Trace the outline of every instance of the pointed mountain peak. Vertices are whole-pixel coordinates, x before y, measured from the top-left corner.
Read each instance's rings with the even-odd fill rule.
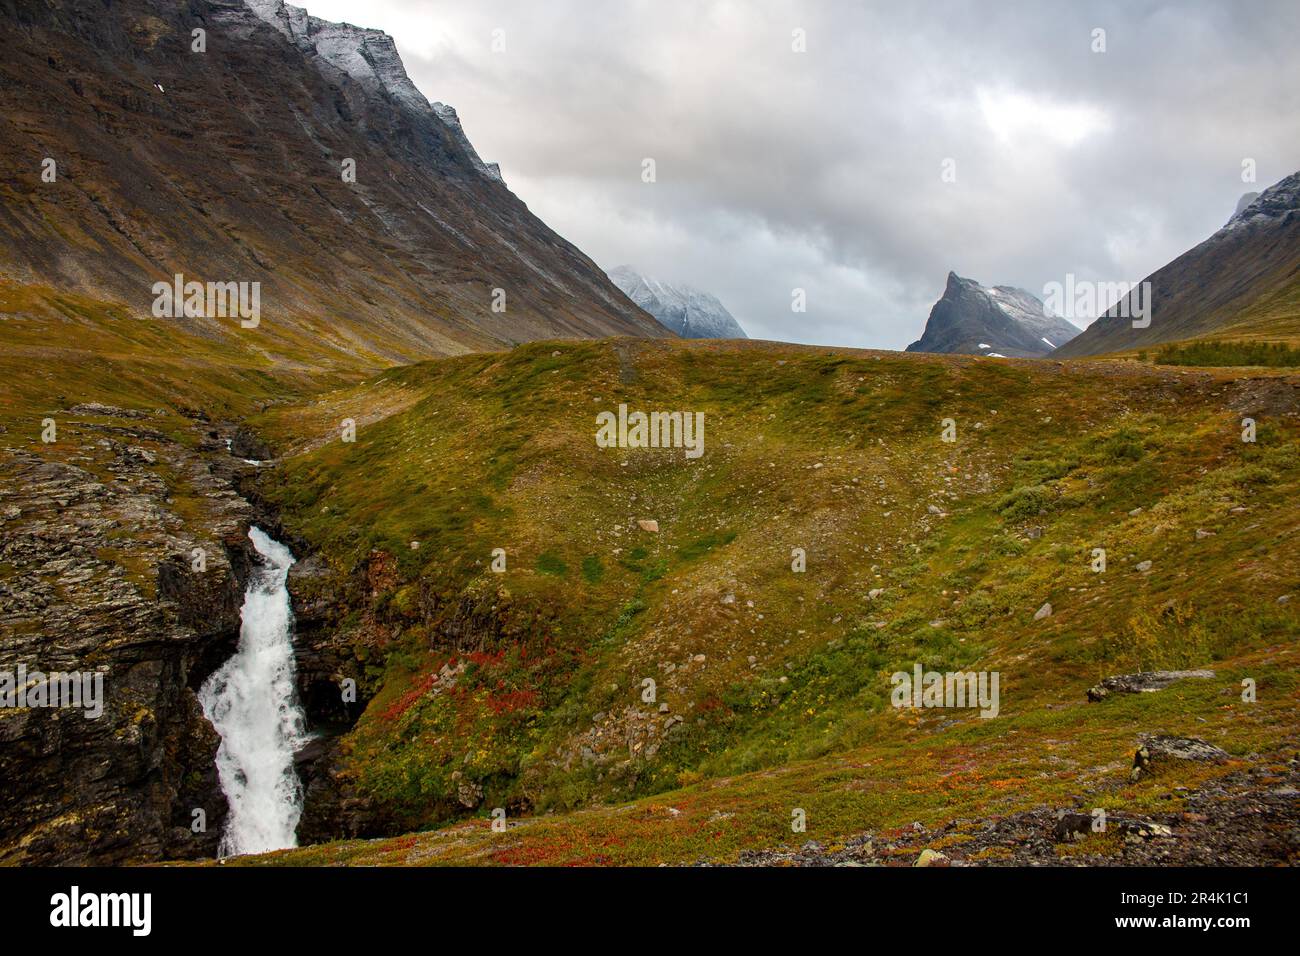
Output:
[[[907,351],[986,355],[1002,357],[1041,357],[1078,335],[1080,330],[1064,319],[1047,314],[1043,304],[1035,295],[1023,289],[1007,285],[985,287],[976,280],[964,278],[950,271],[943,296],[932,309],[921,339],[907,347]]]

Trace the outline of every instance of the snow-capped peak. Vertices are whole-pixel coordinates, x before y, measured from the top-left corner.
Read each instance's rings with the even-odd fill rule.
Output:
[[[1261,193],[1256,194],[1247,202],[1247,196],[1243,196],[1237,210],[1217,235],[1221,235],[1252,224],[1280,221],[1300,210],[1300,171],[1281,180]]]
[[[673,285],[651,277],[644,276],[631,267],[623,265],[609,271],[609,277],[630,299],[660,322],[683,338],[748,338],[741,326],[716,297],[684,284]]]
[[[381,89],[402,106],[417,113],[432,113],[449,129],[476,169],[486,177],[501,182],[500,166],[483,162],[469,141],[453,108],[441,103],[430,103],[408,77],[392,37],[380,30],[357,27],[351,24],[330,22],[310,15],[305,9],[277,0],[244,0],[247,6],[261,19],[274,27],[306,54],[313,55],[364,86]]]

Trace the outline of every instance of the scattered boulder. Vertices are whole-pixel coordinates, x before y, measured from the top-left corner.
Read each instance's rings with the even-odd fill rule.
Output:
[[[950,865],[949,858],[941,852],[927,848],[922,851],[913,865],[916,867],[945,867]]]
[[[1141,573],[1145,573],[1151,570],[1153,562],[1150,560],[1146,560],[1136,564],[1135,569]]]
[[[458,770],[452,773],[452,779],[457,785],[457,800],[464,808],[473,809],[481,804],[483,797],[483,790],[482,785],[465,777],[462,771]]]
[[[149,413],[134,409],[125,409],[120,407],[97,402],[86,402],[74,405],[66,411],[71,414],[119,418],[140,420],[150,418]]]
[[[1100,684],[1089,689],[1087,693],[1088,700],[1095,702],[1101,701],[1113,693],[1147,693],[1162,690],[1179,680],[1186,679],[1209,679],[1216,676],[1213,670],[1181,670],[1179,671],[1156,671],[1106,677]]]
[[[657,520],[638,520],[637,523],[639,528],[644,531],[652,533],[659,533],[659,526]]]
[[[1129,842],[1139,842],[1151,839],[1173,837],[1173,831],[1171,827],[1148,820],[1126,819],[1118,820],[1116,825]]]
[[[1142,735],[1141,743],[1135,753],[1130,776],[1130,781],[1136,781],[1144,775],[1153,773],[1155,765],[1175,760],[1206,762],[1221,762],[1229,759],[1229,753],[1203,740],[1159,735]]]
[[[1034,620],[1036,621],[1044,619],[1051,616],[1053,612],[1052,604],[1046,603],[1034,614]]]
[[[1092,830],[1093,818],[1090,814],[1077,812],[1065,812],[1057,819],[1053,832],[1054,841],[1058,843],[1078,841],[1087,836]]]
[[[245,426],[240,425],[231,437],[230,452],[235,457],[252,461],[266,461],[274,457],[272,451],[266,442],[261,439],[250,429]]]

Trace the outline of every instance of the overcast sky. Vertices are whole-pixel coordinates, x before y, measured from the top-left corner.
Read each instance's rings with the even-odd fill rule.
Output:
[[[1273,2],[910,2],[693,0],[300,0],[314,16],[383,29],[394,36],[411,78],[429,99],[453,105],[482,158],[499,162],[507,184],[535,213],[607,269],[626,263],[662,280],[692,284],[717,295],[754,338],[899,349],[917,338],[950,270],[985,283],[1021,286],[1042,297],[1044,284],[1066,278],[1135,282],[1208,236],[1228,219],[1238,198],[1300,169],[1300,2]],[[807,313],[790,311],[794,288],[807,289]],[[656,160],[657,183],[641,182],[645,157]],[[1254,159],[1258,183],[1243,182],[1242,163]],[[795,29],[806,35],[806,53],[793,51]],[[1094,52],[1096,29],[1105,29],[1105,52]],[[955,183],[941,176],[947,159],[954,160]]]

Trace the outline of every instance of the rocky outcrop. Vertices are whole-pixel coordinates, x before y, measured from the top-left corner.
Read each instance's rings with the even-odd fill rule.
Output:
[[[1215,677],[1215,672],[1211,670],[1183,670],[1179,671],[1156,671],[1106,677],[1099,684],[1087,690],[1087,696],[1090,701],[1097,702],[1105,699],[1113,693],[1144,693],[1162,690],[1179,680],[1188,679],[1209,679]]]
[[[318,555],[308,554],[291,568],[287,583],[295,615],[295,657],[299,694],[313,734],[312,742],[297,755],[296,768],[303,783],[304,809],[297,831],[299,843],[308,844],[332,839],[380,836],[394,831],[382,810],[358,790],[345,768],[344,735],[352,728],[376,693],[389,632],[367,613],[363,620],[347,623],[349,609],[367,607],[374,593],[374,577],[383,575],[381,558],[366,562],[352,574],[344,574],[332,568]]]
[[[393,38],[381,30],[360,28],[350,24],[329,22],[310,15],[307,10],[287,4],[280,0],[245,0],[252,10],[288,38],[331,79],[345,76],[374,91],[382,91],[408,109],[418,113],[433,114],[446,125],[475,168],[487,178],[501,182],[499,165],[483,163],[466,136],[454,108],[441,103],[430,104],[407,75]]]
[[[810,840],[798,849],[786,848],[743,852],[738,863],[743,866],[905,866],[917,864],[938,843],[952,866],[1259,866],[1296,865],[1300,856],[1300,760],[1292,758],[1278,766],[1260,766],[1229,774],[1180,793],[1180,801],[1167,812],[1145,816],[1119,811],[1101,816],[1081,796],[1073,809],[1056,809],[1044,806],[1000,817],[953,819],[931,829],[919,823],[895,830],[866,833],[838,842],[833,850]],[[1120,841],[1104,839],[1110,833],[1120,833]]]
[[[28,672],[101,675],[102,713],[67,707],[0,707],[0,777],[6,781],[6,798],[0,805],[0,863],[95,864],[205,856],[214,853],[226,809],[212,762],[219,742],[193,692],[237,642],[243,586],[253,554],[245,536],[253,509],[210,469],[206,454],[224,454],[224,445],[205,425],[194,424],[197,442],[176,441],[152,415],[99,406],[77,406],[57,415],[59,439],[45,455],[14,446],[0,448],[0,516],[0,674]],[[183,495],[187,503],[184,518],[176,500]]]
[[[1186,738],[1149,734],[1142,734],[1140,745],[1135,752],[1129,779],[1133,781],[1156,772],[1159,766],[1179,761],[1208,762],[1216,763],[1228,760],[1230,756],[1220,748],[1197,738]]]
[[[372,799],[358,783],[350,762],[348,733],[380,688],[388,649],[399,646],[406,629],[413,626],[430,635],[429,646],[454,655],[433,677],[426,691],[436,695],[453,689],[466,666],[462,656],[516,643],[522,635],[549,626],[549,611],[516,605],[504,588],[469,589],[463,592],[439,593],[438,582],[424,578],[402,589],[394,557],[385,551],[372,551],[352,570],[331,569],[320,557],[306,557],[291,569],[288,585],[295,610],[298,683],[304,707],[317,738],[299,757],[298,769],[305,788],[304,811],[298,829],[299,842],[310,843],[341,838],[366,838],[397,835],[409,831],[409,821]],[[430,796],[425,809],[450,817],[478,806],[483,797],[482,785],[455,771],[452,791]],[[523,804],[511,803],[512,812],[522,812]],[[396,590],[405,592],[399,601],[393,597]]]

